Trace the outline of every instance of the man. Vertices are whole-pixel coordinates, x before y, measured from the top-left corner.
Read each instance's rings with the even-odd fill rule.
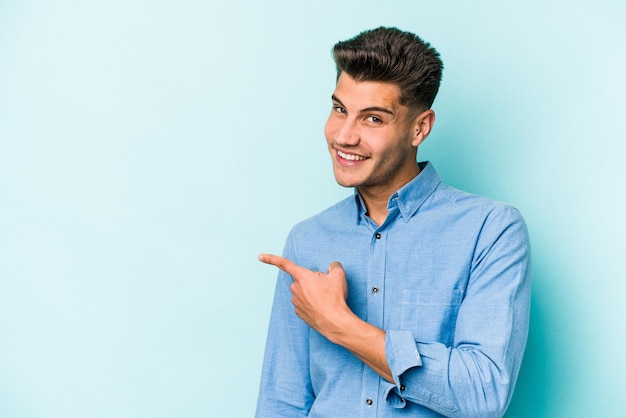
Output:
[[[292,229],[282,257],[262,253],[259,259],[280,269],[270,324],[256,417],[481,417],[502,417],[511,398],[527,338],[530,291],[530,252],[525,224],[518,211],[510,206],[454,189],[441,183],[432,163],[416,163],[417,148],[430,134],[436,117],[431,107],[439,87],[443,65],[436,50],[413,34],[393,28],[380,28],[362,33],[333,47],[338,76],[325,133],[337,183],[355,189],[355,194]]]

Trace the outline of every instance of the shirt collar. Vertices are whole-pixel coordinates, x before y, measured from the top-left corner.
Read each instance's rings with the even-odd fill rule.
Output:
[[[418,175],[390,196],[387,206],[389,211],[397,207],[403,219],[407,222],[412,218],[420,207],[439,185],[441,181],[432,163],[428,162],[420,162],[419,165],[421,170]],[[365,216],[366,210],[365,201],[355,188],[355,200],[356,206],[357,224],[360,224],[361,219]]]

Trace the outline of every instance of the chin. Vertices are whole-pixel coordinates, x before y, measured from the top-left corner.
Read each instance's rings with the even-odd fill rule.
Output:
[[[345,179],[335,176],[336,183],[343,187],[349,188],[350,187],[358,187],[359,183],[359,182],[351,180]]]
[[[360,186],[363,182],[362,175],[357,175],[361,173],[354,172],[357,170],[346,170],[342,167],[334,167],[333,173],[335,180],[340,186],[345,187],[356,187]]]

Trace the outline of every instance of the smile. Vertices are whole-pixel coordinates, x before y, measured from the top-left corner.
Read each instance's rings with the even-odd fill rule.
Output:
[[[337,152],[338,156],[346,160],[353,161],[361,161],[367,159],[367,157],[362,156],[354,154],[350,154],[337,150]]]

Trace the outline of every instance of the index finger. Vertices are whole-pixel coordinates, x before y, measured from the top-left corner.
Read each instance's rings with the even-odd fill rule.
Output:
[[[273,265],[277,267],[288,274],[294,276],[307,270],[307,269],[296,264],[290,260],[286,258],[280,256],[269,254],[260,254],[258,257],[259,261],[268,264]]]

